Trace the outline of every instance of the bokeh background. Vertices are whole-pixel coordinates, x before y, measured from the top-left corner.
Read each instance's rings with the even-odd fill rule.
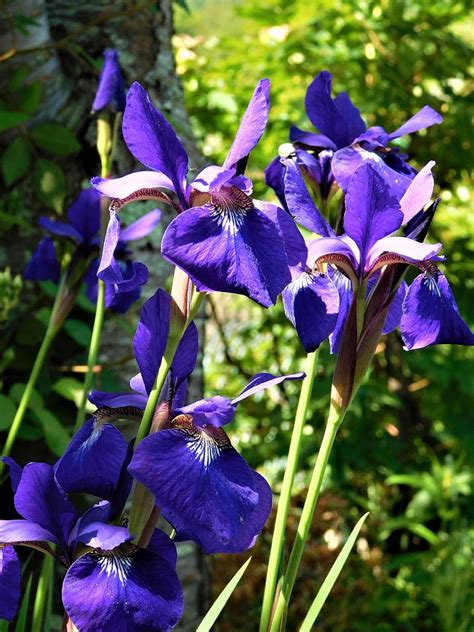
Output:
[[[346,90],[368,124],[395,129],[426,103],[442,113],[443,124],[398,141],[418,168],[435,159],[436,194],[442,199],[429,238],[444,242],[448,274],[461,312],[472,326],[474,225],[469,170],[472,165],[472,22],[469,2],[446,0],[321,1],[293,0],[189,0],[174,3],[173,49],[191,128],[199,153],[210,164],[223,160],[256,81],[266,75],[272,82],[269,128],[249,161],[248,173],[255,183],[255,197],[273,199],[263,180],[263,170],[287,139],[290,124],[311,130],[304,111],[304,91],[316,73],[326,68],[333,73],[335,92]],[[448,345],[406,353],[397,333],[381,340],[369,378],[361,388],[337,440],[288,620],[288,630],[295,630],[350,530],[363,512],[371,513],[349,562],[321,614],[318,630],[337,632],[372,630],[379,632],[469,632],[474,624],[474,514],[472,498],[474,451],[474,379],[472,350]],[[75,194],[61,155],[39,144],[28,159],[28,169],[18,177],[10,173],[8,151],[17,134],[10,126],[2,145],[3,190],[0,200],[0,381],[0,432],[7,430],[47,321],[53,286],[21,282],[21,271],[38,237],[37,218],[43,212],[61,215]],[[205,315],[205,349],[201,387],[206,395],[235,395],[256,371],[291,372],[302,369],[303,350],[279,303],[268,312],[242,298],[213,294]],[[92,320],[91,307],[82,296],[52,354],[37,388],[37,399],[21,435],[18,451],[23,460],[53,460],[69,439]],[[242,403],[231,431],[233,442],[250,464],[264,474],[278,496],[299,388],[293,383]],[[290,516],[290,545],[321,436],[334,361],[323,345]],[[252,566],[221,616],[219,630],[256,630],[272,526],[271,519],[253,552]],[[130,343],[139,307],[125,317],[111,317],[110,330],[123,339],[118,352],[107,335],[99,379],[101,388],[112,388],[125,383],[130,374]],[[77,139],[78,147],[66,153],[69,164],[80,165],[82,181],[96,169],[92,132],[59,109],[58,117]],[[35,117],[35,94],[45,83],[41,77],[26,85],[16,69],[9,73],[9,98],[26,114],[22,126]],[[141,76],[131,76],[128,56],[137,43],[137,32],[129,33],[126,14],[115,31],[107,31],[106,45],[120,45],[128,84]],[[213,591],[216,595],[249,554],[209,560]],[[88,44],[89,69],[83,75],[93,83],[100,51]],[[142,246],[158,262],[160,231]],[[59,64],[71,64],[71,52],[58,47]],[[129,219],[142,212],[142,206],[127,211]],[[65,37],[53,22],[52,38]],[[86,45],[73,39],[81,57]],[[153,2],[138,10],[154,12]]]

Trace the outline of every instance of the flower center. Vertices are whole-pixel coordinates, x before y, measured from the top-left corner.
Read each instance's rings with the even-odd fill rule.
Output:
[[[219,225],[233,234],[237,232],[242,225],[248,212],[253,209],[253,203],[250,197],[248,196],[236,186],[230,186],[226,187],[222,187],[217,191],[211,192],[209,201],[207,205],[210,210],[210,215]]]

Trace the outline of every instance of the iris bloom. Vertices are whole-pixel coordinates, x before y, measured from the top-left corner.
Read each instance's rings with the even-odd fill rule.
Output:
[[[286,380],[302,379],[302,373],[278,377],[265,373],[256,375],[238,397],[232,400],[219,396],[184,405],[187,378],[194,368],[198,349],[196,328],[191,324],[179,345],[155,416],[160,418],[160,429],[142,440],[136,448],[128,472],[152,491],[163,515],[177,530],[179,539],[195,539],[207,553],[243,551],[251,546],[263,527],[271,508],[271,490],[261,475],[252,470],[232,446],[222,426],[232,421],[238,402],[263,389]],[[63,463],[68,463],[65,476],[61,465],[58,469],[58,477],[67,490],[107,495],[114,489],[120,467],[113,461],[123,462],[127,444],[110,423],[104,431],[103,419],[140,418],[162,357],[168,335],[170,298],[163,290],[159,291],[145,303],[134,340],[134,349],[140,373],[131,380],[132,393],[109,393],[93,391],[90,398],[98,408],[95,421],[89,421],[71,443],[70,449],[63,457]]]
[[[74,245],[71,262],[72,268],[81,262],[86,265],[85,280],[89,299],[95,303],[97,296],[97,273],[99,265],[98,255],[100,242],[100,197],[93,188],[82,190],[67,212],[67,222],[52,220],[41,216],[39,224],[48,233],[57,238],[67,240]],[[148,279],[148,270],[144,264],[132,261],[127,246],[128,242],[144,237],[150,234],[160,220],[161,212],[156,208],[118,233],[116,253],[121,256],[119,261],[111,253],[109,273],[104,278],[106,285],[106,306],[120,313],[125,312],[140,295],[140,288]],[[38,281],[50,280],[57,283],[60,275],[60,263],[57,256],[55,245],[51,237],[47,236],[41,240],[26,267],[24,275],[26,279]]]
[[[125,527],[107,524],[118,508],[112,502],[102,501],[80,516],[56,477],[55,468],[45,463],[30,463],[21,469],[12,459],[5,459],[9,464],[15,507],[21,519],[0,520],[0,583],[2,598],[0,602],[0,617],[12,621],[17,609],[20,590],[20,564],[15,552],[15,546],[26,546],[51,555],[67,569],[62,588],[62,601],[67,614],[78,629],[105,632],[114,629],[164,632],[170,630],[180,618],[183,606],[182,590],[175,571],[176,553],[174,544],[163,532],[156,530],[146,550],[138,548],[130,542],[131,536]]]
[[[104,51],[104,61],[99,78],[98,86],[92,107],[92,111],[96,112],[105,108],[110,105],[118,112],[123,112],[125,105],[125,92],[122,75],[120,69],[117,50],[108,49]]]
[[[293,126],[290,130],[290,138],[295,148],[295,160],[305,174],[319,185],[323,199],[328,196],[334,178],[339,186],[346,192],[351,177],[358,167],[366,160],[376,162],[382,175],[390,184],[392,189],[400,200],[416,173],[396,147],[390,145],[390,141],[442,122],[442,117],[429,106],[425,106],[402,125],[392,132],[386,132],[380,125],[367,128],[359,112],[346,93],[341,93],[332,99],[331,94],[332,75],[327,71],[321,71],[315,78],[308,88],[305,100],[307,116],[320,133],[303,131]],[[266,175],[267,183],[277,190],[281,200],[283,190],[281,186],[283,168],[278,158],[267,168]]]
[[[447,280],[437,267],[442,244],[428,244],[417,241],[424,221],[423,208],[430,199],[433,190],[432,161],[418,173],[399,203],[397,197],[376,166],[367,162],[357,169],[349,184],[345,199],[344,235],[336,236],[313,203],[296,169],[288,191],[290,201],[297,209],[297,221],[310,230],[324,236],[310,242],[307,249],[307,266],[305,271],[296,277],[283,293],[286,314],[295,326],[307,351],[314,350],[330,332],[333,351],[337,351],[354,293],[362,287],[368,301],[375,287],[393,266],[408,265],[421,272],[410,285],[399,283],[397,291],[389,296],[391,303],[384,329],[385,334],[399,326],[406,349],[415,349],[434,344],[447,343],[471,345],[474,337],[461,317]],[[405,236],[396,233],[406,224]]]
[[[135,82],[129,90],[123,123],[123,136],[134,157],[154,171],[133,173],[114,180],[95,178],[91,182],[103,194],[113,198],[109,228],[101,269],[107,269],[109,252],[116,242],[116,211],[128,202],[136,199],[155,198],[172,205],[178,213],[165,232],[162,242],[162,255],[186,272],[200,291],[221,291],[243,294],[267,307],[274,303],[278,295],[289,280],[288,261],[284,241],[297,231],[283,210],[273,205],[252,199],[252,182],[243,175],[247,157],[262,136],[268,118],[269,100],[269,82],[265,79],[258,83],[229,152],[222,166],[210,166],[201,171],[190,185],[186,184],[188,157],[173,129],[160,112],[155,109],[143,88]],[[161,189],[173,192],[178,199],[177,203]]]

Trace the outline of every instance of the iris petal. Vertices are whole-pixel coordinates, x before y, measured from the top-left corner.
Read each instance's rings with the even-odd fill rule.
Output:
[[[2,596],[0,600],[0,619],[4,619],[8,621],[12,621],[16,614],[20,598],[21,573],[19,560],[12,546],[0,546],[0,595]]]

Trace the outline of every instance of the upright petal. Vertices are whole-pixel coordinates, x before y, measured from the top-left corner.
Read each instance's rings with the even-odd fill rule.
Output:
[[[110,424],[102,424],[90,419],[82,427],[73,438],[56,467],[56,477],[62,488],[68,492],[78,492],[92,494],[103,499],[109,499],[113,497],[127,452],[127,444],[119,430]]]
[[[265,389],[282,383],[285,381],[290,381],[301,380],[305,377],[305,373],[301,372],[290,374],[276,376],[272,374],[263,372],[255,375],[237,397],[232,400],[232,404],[235,405],[241,401]]]
[[[329,337],[330,345],[330,352],[334,354],[338,353],[345,325],[348,317],[353,295],[352,284],[351,280],[339,270],[334,268],[328,267],[328,273],[338,291],[339,297],[339,307],[337,319],[334,329]]]
[[[298,279],[287,286],[283,292],[283,302],[286,316],[295,327],[304,348],[307,353],[315,351],[333,330],[336,325],[339,305],[339,296],[336,288],[328,275],[304,273]]]
[[[187,272],[200,291],[219,291],[246,295],[266,307],[272,305],[290,277],[283,239],[279,228],[265,213],[254,207],[249,208],[231,207],[224,208],[203,206],[192,208],[176,217],[167,228],[162,241],[162,253],[164,257]]]
[[[23,468],[17,464],[15,460],[10,457],[1,457],[0,459],[4,464],[8,466],[9,470],[10,481],[13,494],[15,494],[22,475]]]
[[[257,533],[254,517],[259,504],[264,505],[265,511],[270,510],[267,498],[262,494],[254,473],[231,446],[227,436],[221,428],[198,428],[184,420],[180,429],[164,430],[147,437],[137,447],[129,469],[130,473],[152,491],[164,515],[179,532],[184,532],[199,543],[206,552],[225,551],[236,542],[240,543],[240,551],[250,547]],[[267,512],[259,521],[260,530],[268,516]]]
[[[430,161],[424,166],[411,182],[400,201],[400,207],[403,214],[403,224],[405,224],[415,216],[420,211],[421,211],[430,200],[433,192],[434,184],[434,180],[431,171],[436,161]]]
[[[69,223],[77,232],[81,237],[83,243],[88,244],[96,237],[100,227],[100,219],[101,215],[100,202],[100,194],[93,188],[88,188],[81,191],[67,212]]]
[[[334,99],[331,98],[332,75],[327,71],[322,71],[316,77],[308,88],[305,100],[306,111],[309,118],[316,128],[335,143],[338,148],[343,147],[350,144],[354,138],[365,131],[366,127],[357,108],[352,103],[346,93],[342,93]]]
[[[284,192],[284,180],[285,168],[279,155],[264,169],[265,181],[266,184],[273,189],[280,203],[285,210],[288,210]]]
[[[12,546],[0,546],[0,594],[2,597],[0,600],[0,618],[9,621],[13,620],[17,611],[20,598],[21,571],[20,566],[20,562]]]
[[[232,421],[235,414],[235,406],[228,398],[220,396],[216,396],[209,398],[200,400],[176,410],[176,414],[192,415],[194,425],[199,426],[207,426],[220,427]]]
[[[99,78],[98,86],[92,107],[93,112],[98,111],[104,108],[108,105],[112,105],[117,112],[122,112],[125,107],[125,91],[118,58],[118,54],[116,50],[110,49],[104,51],[104,61]]]
[[[60,265],[57,259],[55,249],[54,242],[48,237],[44,237],[39,243],[26,267],[24,274],[24,278],[28,280],[41,281],[51,280],[55,283],[59,282],[60,272]]]
[[[15,507],[18,513],[26,519],[38,525],[56,536],[59,542],[64,545],[67,541],[71,530],[77,519],[76,511],[56,481],[53,468],[45,463],[30,463],[25,466],[14,499]]]
[[[80,630],[93,630],[97,632],[167,632],[175,626],[181,616],[183,608],[183,593],[174,569],[164,556],[151,549],[143,550],[127,543],[112,551],[98,550],[84,555],[77,559],[69,569],[63,583],[62,598],[65,609],[75,626]]]
[[[443,120],[442,116],[429,106],[426,105],[401,126],[388,135],[389,141],[400,137],[404,135],[410,134],[426,128],[436,124],[440,124]]]
[[[269,95],[270,83],[268,79],[263,79],[258,82],[246,111],[242,119],[234,140],[225,160],[223,164],[223,168],[229,168],[235,166],[239,161],[247,156],[257,144],[263,134],[268,120],[269,106]]]
[[[285,197],[289,210],[292,214],[297,222],[307,229],[318,235],[325,237],[333,236],[334,232],[322,215],[314,203],[307,189],[298,167],[293,160],[289,159],[284,161],[286,168],[286,172],[284,175],[284,189]]]
[[[78,541],[92,548],[98,548],[109,551],[132,539],[127,528],[106,524],[106,521],[111,519],[111,503],[104,501],[92,507],[78,520],[70,536],[70,545],[74,546]]]
[[[122,127],[124,138],[131,152],[137,160],[153,170],[161,172],[171,180],[174,189],[184,207],[188,206],[184,196],[185,186],[185,180],[188,167],[188,157],[186,152],[171,126],[161,113],[153,105],[147,93],[139,83],[134,82],[127,95],[127,100]]]
[[[361,256],[361,264],[364,265],[366,257],[372,245],[378,240],[397,230],[401,225],[403,218],[398,201],[385,181],[370,164],[363,164],[352,177],[346,195],[346,208],[344,216],[344,230],[356,243],[360,250]]]
[[[400,330],[405,346],[409,350],[421,348],[435,344],[456,344],[472,346],[474,342],[474,335],[463,320],[460,315],[456,302],[446,278],[440,271],[433,274],[429,273],[419,275],[409,287],[403,306],[403,313],[400,325]]]

